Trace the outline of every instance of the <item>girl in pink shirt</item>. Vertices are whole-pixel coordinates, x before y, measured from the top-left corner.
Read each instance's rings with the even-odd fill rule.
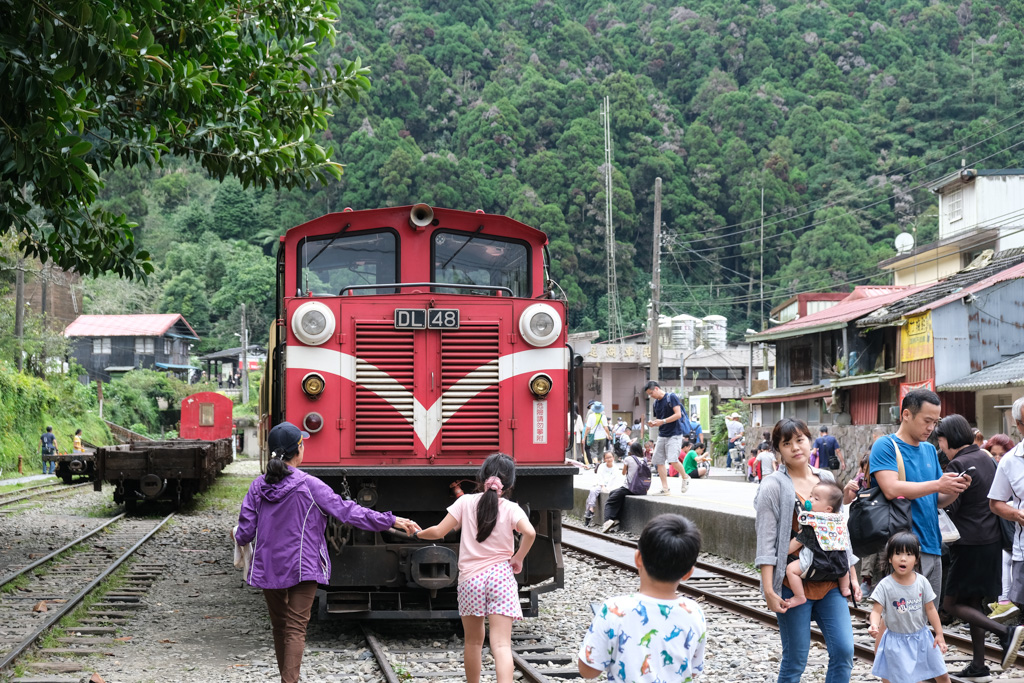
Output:
[[[494,659],[498,683],[511,683],[513,678],[513,662],[511,648],[512,622],[523,618],[518,596],[518,586],[514,576],[522,571],[523,562],[537,535],[522,508],[508,499],[515,484],[515,463],[510,456],[499,453],[487,457],[478,473],[478,488],[482,493],[462,495],[448,509],[448,514],[439,524],[412,534],[416,539],[439,540],[454,529],[461,528],[459,562],[458,605],[465,633],[464,648],[464,667],[468,683],[479,683],[482,665],[482,650],[485,633],[484,617],[488,618],[490,625],[490,648]],[[514,530],[523,535],[517,552],[514,547]]]

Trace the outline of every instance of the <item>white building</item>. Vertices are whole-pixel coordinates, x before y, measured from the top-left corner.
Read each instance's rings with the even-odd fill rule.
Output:
[[[939,212],[939,238],[935,242],[916,246],[879,264],[882,269],[893,271],[895,285],[914,285],[935,282],[958,272],[987,250],[997,252],[1024,246],[1024,169],[1002,169],[984,170],[963,168],[932,183],[927,187],[937,195]]]

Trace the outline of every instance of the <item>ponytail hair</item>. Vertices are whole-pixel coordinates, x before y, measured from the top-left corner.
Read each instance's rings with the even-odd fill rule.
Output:
[[[264,479],[268,484],[272,485],[276,484],[291,474],[291,469],[285,462],[291,460],[297,453],[297,451],[282,457],[274,455],[273,454],[268,463]]]
[[[488,538],[496,525],[498,513],[499,496],[509,494],[515,485],[515,463],[511,457],[502,453],[495,453],[485,460],[478,473],[478,484],[483,490],[477,506],[477,531],[476,538],[477,542],[482,542]]]

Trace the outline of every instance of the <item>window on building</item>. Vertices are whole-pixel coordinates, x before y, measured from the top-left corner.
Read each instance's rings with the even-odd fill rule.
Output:
[[[214,426],[214,403],[200,403],[200,411],[199,426]]]
[[[164,349],[164,355],[169,356],[172,354],[173,344],[172,340],[166,338],[163,343]]]
[[[790,385],[807,384],[811,383],[813,379],[811,357],[811,348],[809,345],[790,348]]]
[[[135,342],[135,353],[140,354],[155,354],[155,340],[151,337],[136,337]]]
[[[963,188],[958,188],[949,194],[947,201],[948,208],[947,213],[948,219],[950,223],[963,219]]]
[[[93,354],[111,354],[111,338],[93,338]]]

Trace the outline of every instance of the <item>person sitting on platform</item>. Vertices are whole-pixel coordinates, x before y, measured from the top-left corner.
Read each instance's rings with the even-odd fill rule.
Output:
[[[689,442],[684,442],[684,450],[688,450],[684,460],[684,469],[689,476],[694,479],[705,478],[709,477],[710,467],[710,458],[705,455],[705,445],[701,440],[694,444],[689,444]]]

